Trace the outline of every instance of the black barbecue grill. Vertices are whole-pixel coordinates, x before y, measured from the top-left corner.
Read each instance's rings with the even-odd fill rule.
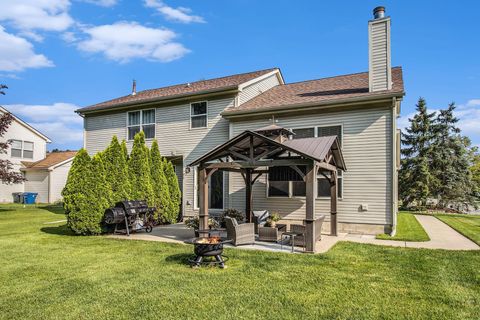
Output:
[[[106,224],[115,224],[115,228],[114,233],[121,233],[130,235],[130,230],[135,231],[145,230],[147,232],[152,232],[153,226],[155,208],[149,206],[145,200],[135,200],[131,201],[125,201],[117,202],[114,207],[107,209],[104,214],[104,220]],[[123,227],[125,231],[120,231]]]

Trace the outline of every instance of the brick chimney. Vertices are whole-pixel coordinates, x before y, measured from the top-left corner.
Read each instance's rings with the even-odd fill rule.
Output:
[[[392,88],[391,62],[391,51],[390,34],[391,22],[390,17],[385,17],[385,7],[377,7],[373,10],[374,18],[368,22],[369,44],[369,91],[372,92],[387,90]]]

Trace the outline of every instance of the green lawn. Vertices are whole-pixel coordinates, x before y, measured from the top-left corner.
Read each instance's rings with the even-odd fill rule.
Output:
[[[228,268],[224,270],[213,268],[192,269],[183,263],[193,249],[186,245],[139,241],[116,240],[103,237],[85,237],[73,236],[62,223],[44,224],[64,218],[58,211],[45,208],[20,209],[14,206],[0,206],[0,319],[262,319],[480,319],[480,251],[462,252],[387,247],[341,242],[326,254],[319,255],[274,253],[233,249],[225,250],[229,257]]]
[[[455,214],[456,215],[448,214],[436,214],[435,216],[442,221],[479,245],[480,245],[480,216],[476,215],[475,216],[471,215]]]
[[[387,234],[383,234],[377,235],[377,239],[391,240],[404,241],[416,241],[414,242],[423,241],[429,241],[430,239],[428,235],[412,213],[406,212],[398,212],[397,229],[394,238]]]

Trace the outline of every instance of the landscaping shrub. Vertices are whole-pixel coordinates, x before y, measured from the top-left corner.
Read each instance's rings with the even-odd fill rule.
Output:
[[[149,151],[145,144],[145,137],[143,131],[141,131],[135,135],[133,146],[128,162],[128,166],[131,189],[130,195],[132,200],[146,200],[149,206],[154,206],[154,195],[151,181],[149,157]]]
[[[157,212],[159,215],[159,220],[163,222],[173,223],[176,222],[177,215],[172,215],[169,209],[170,195],[168,183],[165,174],[163,166],[165,166],[161,156],[157,141],[154,140],[151,147],[150,154],[150,162],[151,182],[154,194],[153,206],[157,208]]]
[[[170,197],[169,205],[167,209],[167,216],[177,218],[179,213],[181,200],[181,192],[179,186],[178,180],[173,164],[165,159],[163,161],[163,166],[165,175],[168,185]]]
[[[130,183],[128,173],[127,160],[120,144],[116,136],[114,136],[109,146],[105,151],[101,153],[105,170],[109,174],[106,174],[106,182],[112,193],[111,205],[113,205],[117,202],[121,201],[128,200],[130,195]]]
[[[81,149],[77,154],[73,162],[68,176],[66,185],[62,193],[64,200],[64,206],[67,217],[67,224],[69,228],[77,234],[88,235],[102,233],[101,225],[105,209],[108,208],[111,198],[111,192],[107,185],[105,175],[105,169],[100,155],[96,155],[91,159],[86,150]]]

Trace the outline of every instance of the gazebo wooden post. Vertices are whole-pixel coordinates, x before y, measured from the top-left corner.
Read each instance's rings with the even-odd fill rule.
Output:
[[[331,216],[330,220],[331,228],[331,235],[333,236],[337,236],[337,183],[338,185],[337,178],[337,174],[336,170],[331,172],[330,185],[330,189],[331,203],[330,210]]]
[[[306,212],[305,227],[306,234],[304,235],[305,239],[306,251],[311,253],[315,252],[315,232],[320,232],[320,230],[315,230],[315,204],[317,185],[317,166],[315,161],[312,161],[312,164],[307,166],[307,171],[305,176],[306,188]]]
[[[252,169],[248,168],[246,169],[245,170],[245,178],[246,190],[245,197],[246,195],[245,202],[245,206],[246,222],[250,223],[251,221],[252,223]]]
[[[208,174],[207,169],[200,169],[199,172],[199,229],[202,230],[208,229],[208,206],[209,208],[208,199]],[[200,233],[200,236],[206,236],[205,233]]]

